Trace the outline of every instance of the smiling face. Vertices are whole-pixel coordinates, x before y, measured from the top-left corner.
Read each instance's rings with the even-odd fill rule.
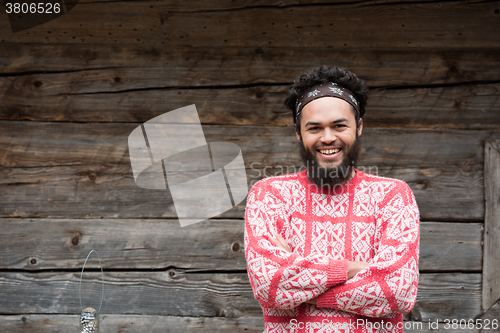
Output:
[[[354,174],[353,165],[355,165],[359,148],[357,137],[361,135],[363,126],[361,118],[357,128],[354,114],[351,105],[341,99],[333,97],[323,97],[312,101],[303,107],[301,114],[300,125],[301,132],[296,134],[299,141],[302,145],[302,154],[308,169],[308,176],[312,181],[316,182],[314,178],[319,176],[322,185],[329,183],[339,183],[349,179]],[[316,176],[311,171],[310,166],[318,169]]]

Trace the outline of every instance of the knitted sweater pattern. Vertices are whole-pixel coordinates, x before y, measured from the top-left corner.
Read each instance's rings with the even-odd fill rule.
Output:
[[[412,191],[404,181],[366,174],[356,170],[356,175],[346,184],[327,191],[319,189],[308,180],[305,172],[263,179],[253,186],[248,196],[245,217],[245,251],[248,275],[255,297],[263,308],[266,332],[286,333],[347,332],[403,332],[403,321],[402,314],[410,311],[415,303],[417,292],[419,244],[419,211]],[[370,264],[352,278],[347,280],[347,261],[364,261]],[[280,234],[287,242],[291,249],[291,253],[277,247],[272,241],[273,233]],[[316,305],[304,302],[314,298],[318,299]]]

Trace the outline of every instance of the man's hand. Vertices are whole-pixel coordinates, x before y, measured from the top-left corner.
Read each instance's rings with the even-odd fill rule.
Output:
[[[348,262],[348,279],[350,279],[356,275],[361,270],[369,265],[368,263],[360,261],[352,261]],[[318,299],[314,298],[305,302],[306,303],[317,305],[317,300]]]
[[[273,234],[275,238],[271,238],[271,239],[275,244],[277,247],[281,248],[286,251],[291,253],[292,252],[291,249],[283,237],[279,234],[277,234],[273,232]]]
[[[350,279],[353,277],[360,271],[369,265],[368,263],[361,261],[349,261],[348,264],[348,272],[347,276],[349,280]]]
[[[357,273],[369,265],[368,263],[361,261],[348,261],[348,269],[347,278],[350,279],[354,277]],[[288,244],[282,236],[273,232],[274,238],[271,239],[277,247],[291,253],[291,249]],[[305,302],[306,303],[313,304],[317,304],[316,298],[311,299]]]
[[[291,249],[287,243],[282,236],[273,232],[274,238],[272,238],[272,240],[275,244],[278,247],[286,251],[291,253],[292,252]],[[307,300],[305,303],[313,304],[316,305],[317,303],[316,298],[312,298],[314,299]]]

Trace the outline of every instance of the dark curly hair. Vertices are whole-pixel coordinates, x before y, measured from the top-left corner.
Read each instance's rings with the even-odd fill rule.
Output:
[[[298,133],[300,133],[300,121],[301,115],[299,115],[299,119],[296,119],[296,111],[295,107],[297,99],[308,89],[318,83],[327,82],[334,82],[345,88],[349,89],[355,96],[359,104],[359,114],[352,108],[354,113],[357,126],[359,125],[359,119],[364,116],[368,90],[369,89],[367,85],[353,73],[343,68],[335,66],[329,67],[325,65],[320,65],[322,66],[310,68],[294,80],[294,82],[290,87],[284,102],[285,106],[292,111],[294,122]]]

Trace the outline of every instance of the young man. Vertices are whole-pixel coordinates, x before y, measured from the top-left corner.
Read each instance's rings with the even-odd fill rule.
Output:
[[[298,173],[262,179],[249,192],[246,209],[245,249],[249,278],[256,298],[263,308],[266,332],[403,332],[402,314],[410,311],[414,304],[417,292],[419,240],[419,212],[413,193],[404,181],[366,174],[355,169],[359,148],[359,137],[362,133],[368,87],[352,73],[341,68],[321,66],[307,71],[296,79],[290,89],[285,105],[292,110],[302,157],[307,169]]]

